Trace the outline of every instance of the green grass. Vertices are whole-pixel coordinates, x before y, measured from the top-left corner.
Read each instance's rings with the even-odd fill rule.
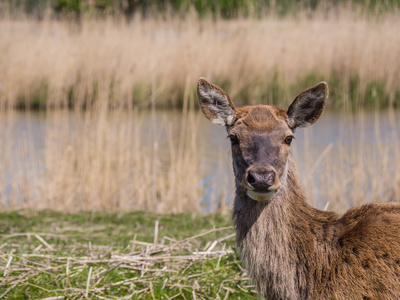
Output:
[[[30,0],[6,0],[5,3],[9,6],[11,11],[16,10],[22,10],[29,14],[39,17],[43,16],[45,8],[50,8],[55,15],[72,14],[78,17],[82,15],[105,15],[109,14],[118,15],[125,15],[131,18],[135,13],[139,13],[145,17],[157,15],[165,16],[171,13],[183,16],[194,10],[198,16],[202,17],[211,15],[229,19],[235,18],[239,16],[257,17],[272,11],[281,16],[286,16],[294,13],[300,9],[314,10],[320,6],[326,4],[326,0],[278,0],[274,1],[270,0],[233,0],[229,1],[225,0],[147,0],[143,1],[121,0],[97,0],[93,1],[85,0],[38,0],[34,1]],[[400,7],[400,0],[388,0],[384,1],[372,0],[336,0],[331,6],[349,5],[358,6],[372,13],[383,12]]]
[[[355,108],[400,107],[400,88],[393,90],[387,88],[384,80],[372,80],[366,83],[361,82],[359,76],[344,78],[334,73],[327,77],[315,72],[307,73],[296,80],[294,84],[287,84],[285,78],[276,71],[273,76],[266,76],[240,88],[233,96],[236,105],[264,104],[277,105],[283,107],[289,105],[294,93],[299,92],[323,80],[328,81],[330,92],[328,106],[332,108],[350,107]],[[110,107],[117,106],[125,107],[130,106],[142,108],[150,108],[151,84],[139,83],[132,86],[132,91],[129,99],[116,96],[124,93],[119,93],[117,82],[110,90],[109,99]],[[47,110],[49,82],[43,79],[30,97],[20,97],[16,107],[23,110],[28,109]],[[176,109],[183,105],[186,87],[180,83],[157,94],[157,107],[163,109]],[[74,86],[70,87],[66,96],[68,100],[67,109],[92,107],[96,102],[104,100],[99,98],[97,93],[98,83],[94,82],[93,87],[93,96],[85,99],[77,99],[74,94]],[[236,83],[226,78],[217,78],[213,81],[229,93]],[[195,81],[189,88],[190,99],[197,99]],[[271,77],[271,80],[266,82],[265,77]],[[361,88],[362,83],[366,88]]]
[[[0,296],[12,299],[37,299],[55,297],[70,299],[90,298],[95,299],[167,299],[175,296],[175,299],[225,299],[257,299],[254,289],[246,276],[235,250],[233,228],[229,217],[218,215],[157,215],[143,212],[125,213],[96,213],[66,214],[51,212],[2,212],[0,216]],[[203,253],[208,249],[209,254]]]

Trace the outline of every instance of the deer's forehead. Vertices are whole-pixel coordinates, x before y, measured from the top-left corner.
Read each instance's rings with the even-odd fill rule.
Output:
[[[241,128],[246,129],[246,131],[262,132],[266,132],[270,133],[276,131],[284,131],[289,130],[287,113],[285,111],[275,107],[266,105],[259,105],[255,106],[249,106],[236,109],[235,121],[233,126],[236,130],[240,130]]]

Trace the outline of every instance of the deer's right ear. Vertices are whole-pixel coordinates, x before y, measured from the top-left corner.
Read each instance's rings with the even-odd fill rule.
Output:
[[[226,92],[219,87],[209,82],[203,78],[199,78],[197,88],[197,93],[201,109],[207,118],[215,124],[226,125],[232,125],[234,118],[236,109],[233,103],[230,99]]]

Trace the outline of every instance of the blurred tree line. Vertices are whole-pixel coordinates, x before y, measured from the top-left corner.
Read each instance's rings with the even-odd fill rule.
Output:
[[[355,5],[371,11],[383,11],[400,7],[400,0],[293,0],[1,0],[0,9],[8,9],[11,13],[22,11],[30,15],[41,18],[46,10],[51,12],[58,16],[69,14],[79,17],[84,14],[91,15],[125,15],[128,19],[137,14],[148,17],[154,14],[180,14],[183,16],[193,9],[200,17],[207,16],[219,16],[223,18],[235,18],[239,16],[252,17],[259,17],[270,11],[272,11],[280,15],[284,15],[302,8],[313,10],[317,8],[320,4],[330,7],[340,5]]]

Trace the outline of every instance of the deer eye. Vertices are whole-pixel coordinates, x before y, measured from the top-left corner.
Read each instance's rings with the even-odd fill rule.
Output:
[[[229,135],[228,137],[230,140],[232,145],[238,144],[239,142],[239,141],[236,135]]]
[[[288,145],[290,145],[294,137],[292,136],[287,136],[285,139],[285,143]]]

